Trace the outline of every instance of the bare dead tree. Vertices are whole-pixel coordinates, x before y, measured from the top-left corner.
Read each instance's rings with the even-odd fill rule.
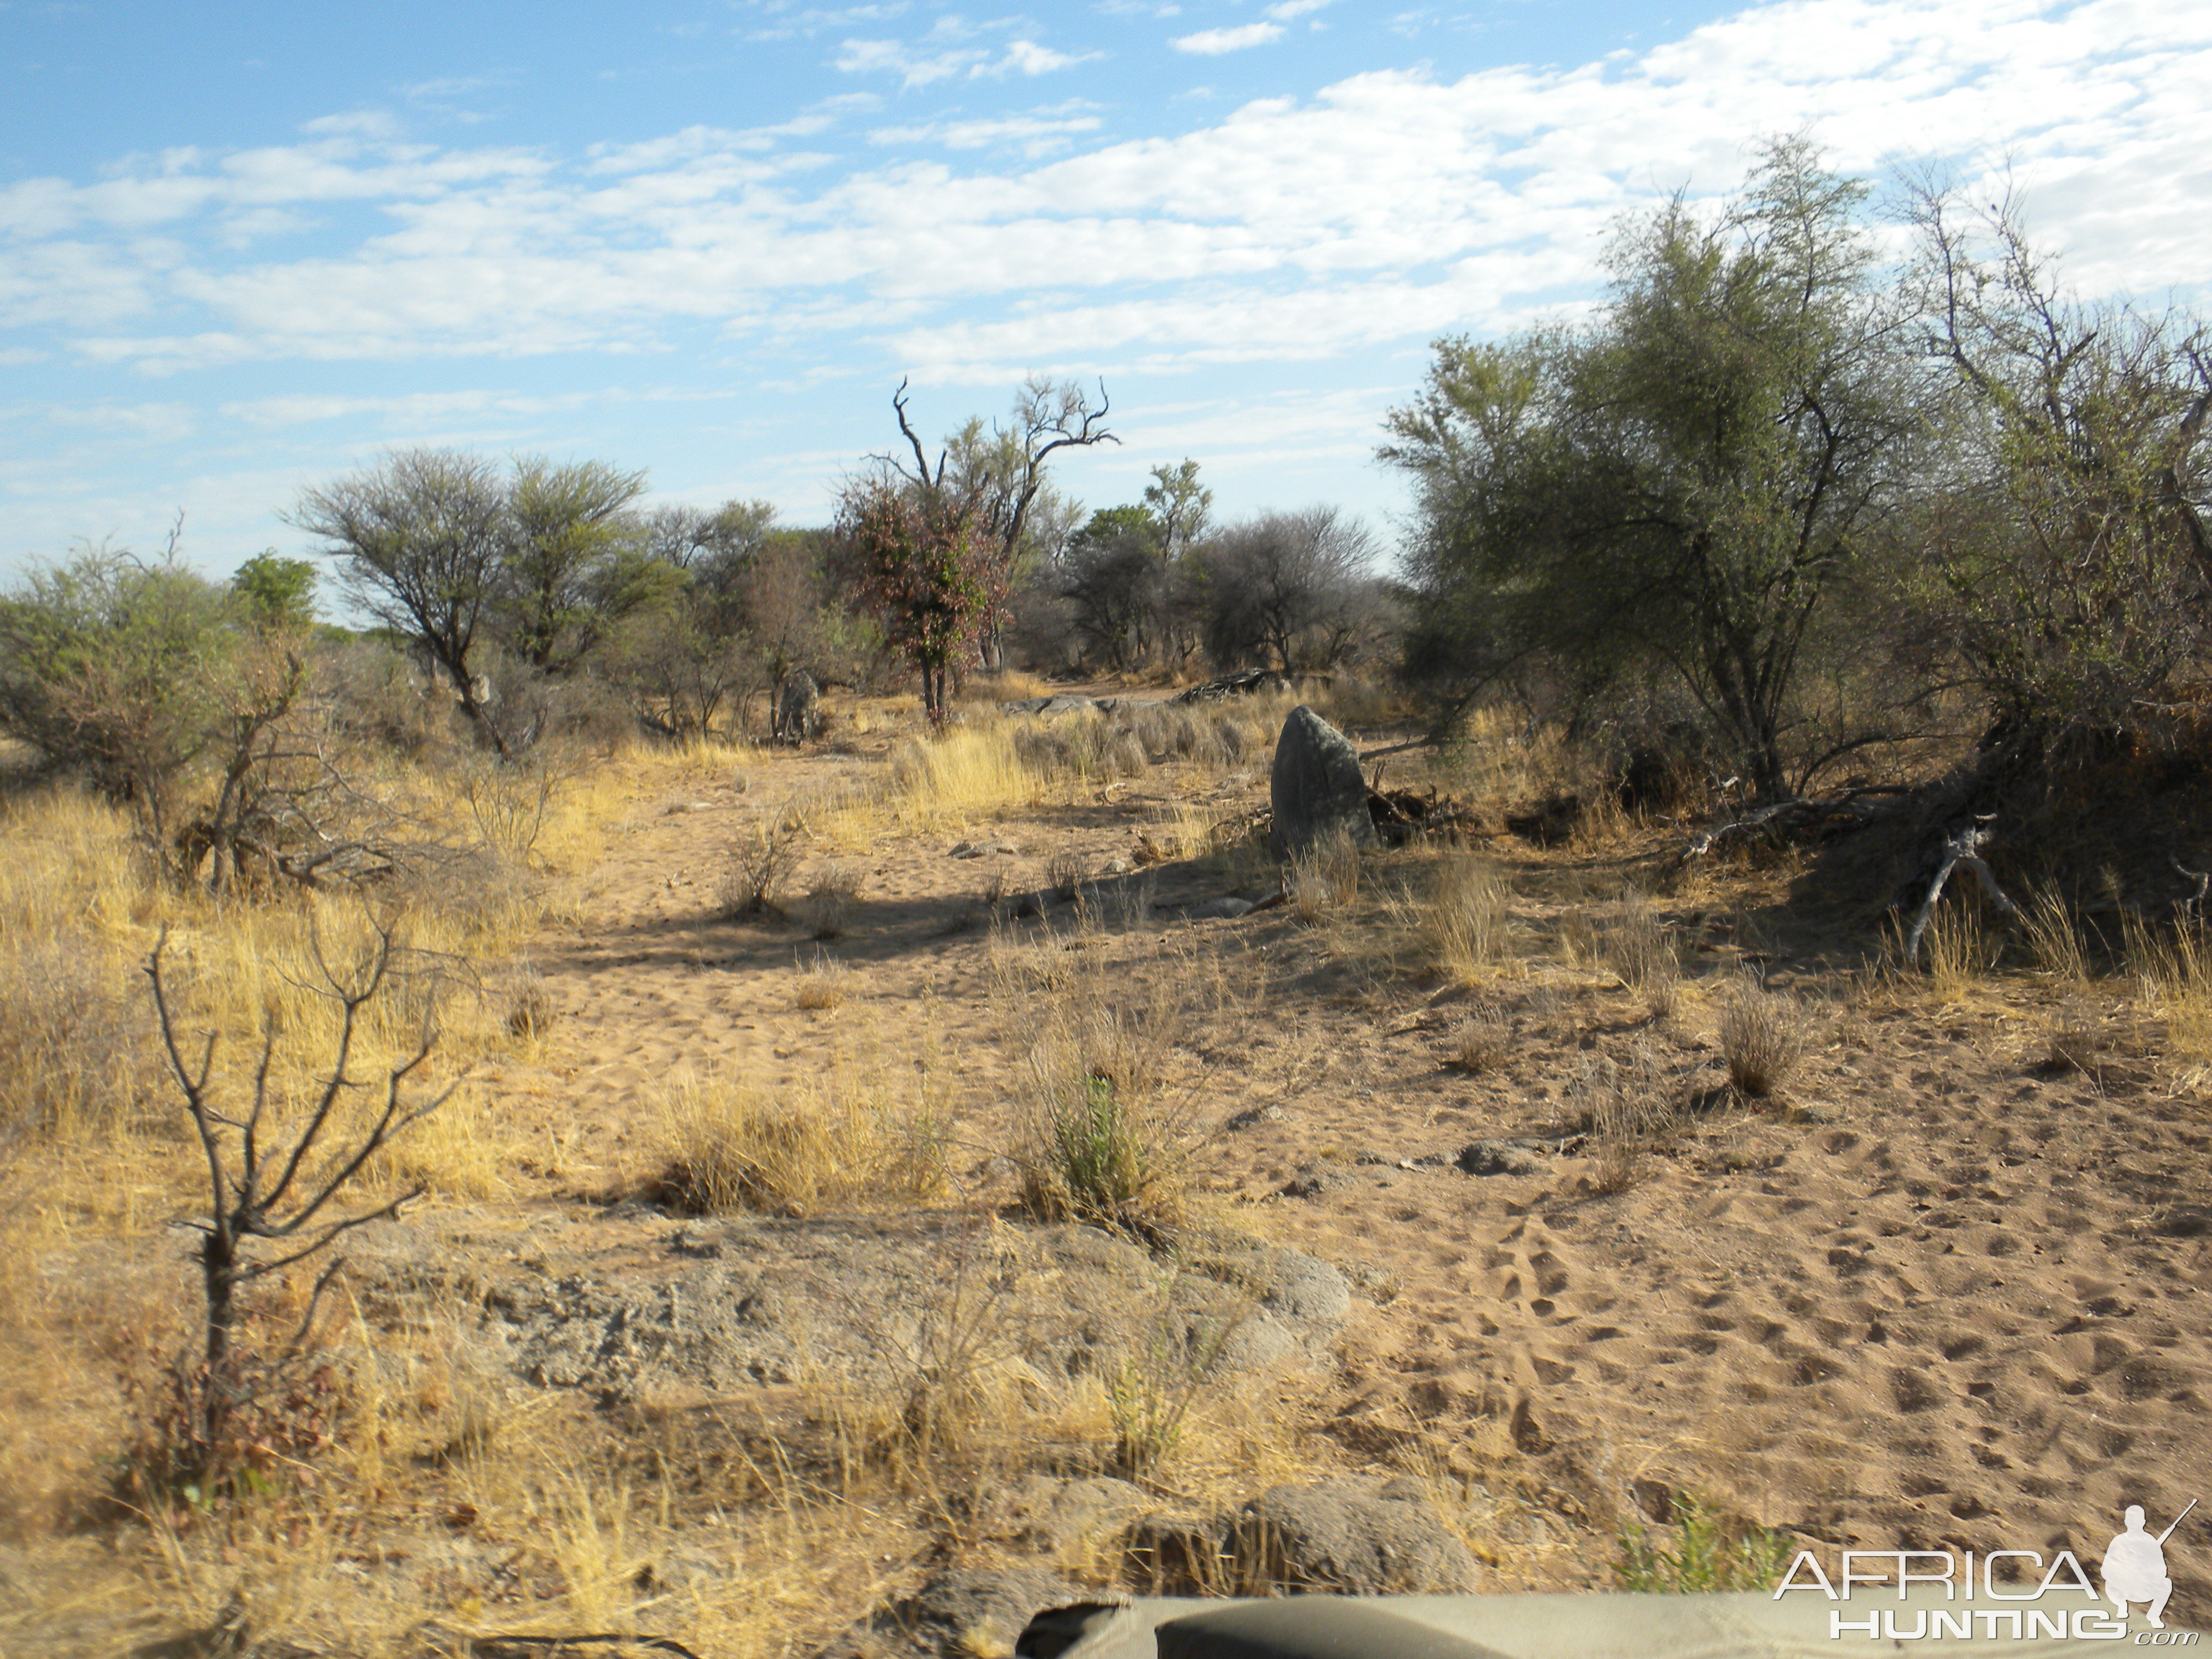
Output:
[[[902,380],[892,400],[897,423],[915,464],[911,471],[895,455],[876,455],[872,460],[911,487],[957,505],[976,517],[994,544],[996,585],[1011,587],[1033,511],[1041,512],[1050,457],[1065,449],[1121,443],[1106,424],[1111,401],[1101,381],[1096,407],[1080,384],[1031,376],[1017,396],[1012,422],[984,429],[980,419],[971,421],[941,449],[933,467],[908,414],[908,382]],[[996,660],[997,617],[987,620],[984,653],[987,666]]]
[[[168,936],[165,928],[146,962],[166,1057],[203,1151],[209,1185],[209,1218],[190,1224],[204,1235],[198,1252],[205,1299],[206,1433],[212,1442],[234,1401],[228,1381],[240,1288],[315,1255],[343,1234],[393,1214],[423,1190],[418,1186],[374,1207],[343,1212],[342,1196],[377,1153],[445,1103],[457,1085],[412,1103],[403,1098],[403,1085],[429,1056],[437,1038],[430,1009],[426,1008],[421,1038],[410,1057],[384,1073],[381,1109],[366,1128],[343,1129],[337,1122],[342,1100],[377,1083],[349,1074],[362,1013],[389,988],[396,948],[392,927],[378,922],[374,945],[349,969],[332,967],[318,937],[312,953],[321,983],[313,988],[336,1003],[340,1017],[331,1058],[302,1118],[286,1125],[272,1118],[270,1077],[276,1039],[274,1021],[266,1022],[249,1106],[241,1116],[219,1104],[211,1080],[217,1037],[208,1032],[195,1063],[188,1062],[163,959]],[[301,1328],[303,1337],[340,1260],[319,1275]],[[280,1254],[260,1258],[248,1253],[254,1241],[268,1241]]]

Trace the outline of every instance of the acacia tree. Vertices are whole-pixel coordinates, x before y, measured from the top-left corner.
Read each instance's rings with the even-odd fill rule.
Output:
[[[1199,550],[1205,642],[1218,667],[1226,668],[1255,659],[1283,671],[1330,668],[1344,659],[1366,618],[1361,590],[1372,561],[1373,543],[1364,527],[1333,507],[1319,507],[1297,513],[1274,513],[1224,529]]]
[[[1422,396],[1391,415],[1385,457],[1414,474],[1421,517],[1412,562],[1427,620],[1415,649],[1461,702],[1514,666],[1535,662],[1565,674],[1587,694],[1624,674],[1659,667],[1698,702],[1759,796],[1786,794],[1825,758],[1790,754],[1798,672],[1817,620],[1865,569],[1871,544],[1900,497],[1916,415],[1909,393],[1906,332],[1873,283],[1870,251],[1856,219],[1864,188],[1825,170],[1809,143],[1791,138],[1771,144],[1740,196],[1709,222],[1680,196],[1619,236],[1610,251],[1612,298],[1587,328],[1541,331],[1497,344],[1443,340]]]
[[[496,617],[505,644],[518,659],[543,672],[570,670],[598,641],[606,627],[641,597],[638,567],[647,559],[644,529],[628,511],[646,488],[646,475],[593,460],[556,465],[541,455],[518,457],[506,493],[507,544],[500,557]]]
[[[1165,653],[1178,671],[1197,647],[1200,574],[1192,555],[1210,526],[1213,492],[1199,482],[1199,463],[1187,457],[1178,464],[1153,466],[1142,500],[1159,527],[1161,571],[1157,631]]]
[[[2202,321],[2182,312],[2151,316],[2077,300],[2062,290],[2051,261],[2028,240],[2010,192],[1986,208],[1962,205],[1953,191],[1923,179],[1911,196],[1920,257],[1913,274],[1928,360],[1938,366],[1935,406],[1944,466],[1913,524],[1922,554],[1908,597],[1939,654],[1953,658],[1990,699],[1999,734],[2033,747],[2071,729],[2136,725],[2147,708],[2173,701],[2212,641],[2212,538],[2205,525],[2212,476],[2203,441],[2212,385]]]
[[[946,681],[951,667],[972,659],[982,629],[1006,601],[1003,569],[971,503],[938,491],[909,489],[902,479],[879,475],[849,483],[840,500],[833,534],[866,594],[881,613],[887,647],[907,660],[922,677],[925,710],[933,726],[943,724],[946,708]]]
[[[491,463],[458,451],[418,448],[392,453],[377,465],[302,495],[286,522],[321,538],[339,569],[342,587],[366,615],[418,644],[451,680],[462,710],[502,756],[509,747],[482,694],[471,660],[489,610],[497,599],[501,562],[507,546],[507,495]]]

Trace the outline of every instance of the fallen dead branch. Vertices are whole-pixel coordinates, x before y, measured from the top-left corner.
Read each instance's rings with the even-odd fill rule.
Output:
[[[1876,815],[1865,803],[1909,793],[1899,786],[1861,786],[1830,797],[1800,797],[1770,804],[1693,835],[1675,860],[1676,869],[1729,843],[1765,836],[1776,840],[1824,840],[1866,827]]]

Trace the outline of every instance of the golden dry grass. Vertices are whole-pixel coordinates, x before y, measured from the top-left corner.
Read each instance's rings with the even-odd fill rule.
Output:
[[[838,1079],[796,1097],[774,1098],[730,1079],[684,1078],[662,1092],[658,1129],[660,1190],[667,1200],[701,1214],[748,1210],[807,1214],[828,1206],[866,1209],[894,1207],[928,1200],[942,1191],[945,1176],[944,1126],[924,1108],[896,1103],[882,1092]]]

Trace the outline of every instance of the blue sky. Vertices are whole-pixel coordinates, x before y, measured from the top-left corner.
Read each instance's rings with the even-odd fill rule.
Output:
[[[659,500],[767,496],[793,522],[820,522],[843,470],[896,437],[887,398],[903,374],[925,432],[1003,412],[1026,372],[1104,380],[1124,447],[1073,459],[1060,481],[1094,507],[1136,498],[1150,465],[1195,457],[1229,514],[1331,501],[1390,531],[1403,490],[1372,459],[1382,411],[1414,389],[1438,333],[1498,333],[1589,301],[1609,225],[1671,189],[1726,190],[1761,136],[1809,129],[1851,171],[1941,157],[1972,179],[2008,159],[2037,229],[2085,291],[2202,301],[2212,262],[2212,12],[2141,0],[1784,0],[1746,8],[1492,1],[1412,8],[1334,0],[1115,0],[1014,13],[897,0],[838,9],[757,0],[502,5],[3,3],[0,24],[0,571],[64,555],[79,537],[151,548],[181,508],[188,556],[221,573],[264,546],[303,550],[278,516],[302,488],[416,442],[606,459],[648,470]]]

